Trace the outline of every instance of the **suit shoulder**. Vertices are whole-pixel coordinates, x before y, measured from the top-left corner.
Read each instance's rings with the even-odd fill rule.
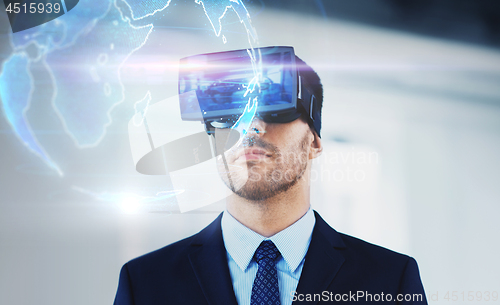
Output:
[[[414,260],[412,257],[369,242],[363,240],[343,233],[339,233],[342,240],[343,240],[348,251],[352,256],[358,259],[371,263],[393,265],[400,265],[403,269],[409,261]]]
[[[187,263],[189,259],[189,253],[198,248],[199,240],[205,240],[207,237],[212,235],[220,226],[220,221],[221,215],[212,222],[212,223],[197,233],[191,236],[178,241],[161,248],[148,253],[131,260],[126,265],[130,268],[135,268],[143,270],[146,269],[158,268],[160,266],[167,268],[185,263]]]
[[[140,256],[129,261],[127,264],[130,267],[135,267],[140,266],[144,267],[149,265],[154,266],[161,262],[165,265],[165,262],[175,263],[179,258],[187,257],[187,253],[190,245],[196,234],[163,247]]]
[[[343,233],[338,232],[322,219],[320,215],[315,211],[317,231],[322,233],[335,249],[342,249],[343,254],[349,258],[355,259],[357,262],[364,263],[362,262],[382,264],[386,263],[394,265],[395,264],[402,264],[404,267],[412,258],[408,256],[383,247]]]

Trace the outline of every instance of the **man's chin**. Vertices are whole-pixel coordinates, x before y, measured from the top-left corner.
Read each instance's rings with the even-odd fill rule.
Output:
[[[255,180],[251,180],[252,177],[249,177],[248,181],[241,188],[232,191],[239,196],[248,200],[257,201],[262,201],[273,197],[286,191],[296,183],[296,180],[291,181],[287,182],[271,181],[267,181],[263,179],[257,181]]]
[[[251,201],[263,201],[277,195],[277,193],[275,192],[270,192],[270,190],[265,188],[245,185],[245,186],[238,190],[235,190],[234,193],[240,197],[244,198]]]

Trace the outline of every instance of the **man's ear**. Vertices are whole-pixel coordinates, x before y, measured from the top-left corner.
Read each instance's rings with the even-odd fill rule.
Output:
[[[309,155],[309,159],[313,159],[319,157],[321,154],[323,150],[321,139],[316,132],[316,131],[311,128],[311,130],[313,137],[313,141],[312,139]]]

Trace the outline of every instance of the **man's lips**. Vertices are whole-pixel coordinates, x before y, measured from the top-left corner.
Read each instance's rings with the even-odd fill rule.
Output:
[[[239,159],[243,157],[247,160],[255,160],[264,159],[272,156],[272,154],[264,150],[256,148],[251,148],[253,149],[246,149],[241,152],[238,156],[237,159]]]

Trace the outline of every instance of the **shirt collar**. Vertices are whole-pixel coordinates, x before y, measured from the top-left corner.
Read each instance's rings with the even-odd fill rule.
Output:
[[[292,272],[296,270],[306,255],[310,242],[312,233],[315,223],[315,218],[311,208],[309,208],[305,215],[288,227],[272,236],[267,238],[253,231],[242,224],[237,220],[226,210],[224,211],[221,223],[223,238],[226,250],[233,260],[234,260],[241,270],[246,271],[251,261],[256,250],[262,241],[267,240],[271,240],[277,247],[286,263]]]

